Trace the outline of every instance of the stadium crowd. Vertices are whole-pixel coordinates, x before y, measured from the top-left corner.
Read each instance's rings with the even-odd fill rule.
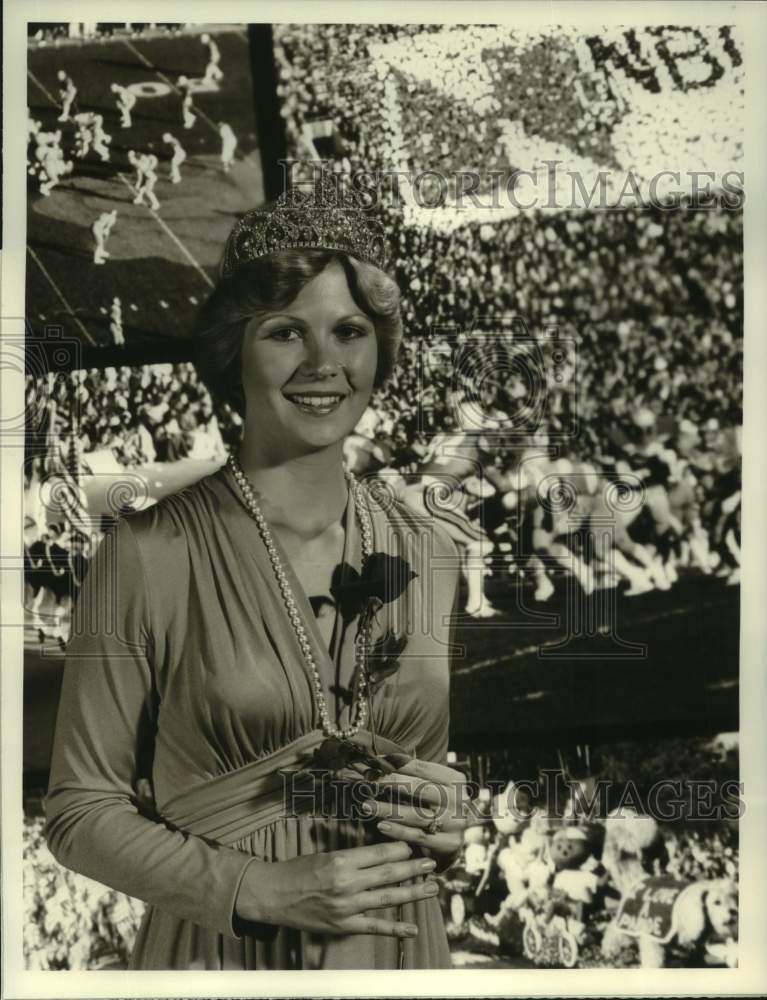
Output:
[[[120,464],[126,467],[224,453],[224,444],[236,440],[240,418],[228,406],[215,415],[209,394],[191,363],[144,365],[138,369],[127,366],[77,370],[65,377],[46,376],[42,379],[27,381],[27,407],[37,407],[37,400],[44,400],[43,415],[34,433],[48,446],[43,455],[46,472],[67,459],[72,434],[76,437],[83,472],[88,472],[87,453],[110,450]]]
[[[138,22],[127,23],[113,22],[28,22],[27,29],[30,44],[45,45],[93,40],[106,41],[118,34],[123,37],[136,38],[161,34],[179,35],[195,30],[195,25],[176,22],[160,23]]]
[[[406,454],[415,472],[435,430],[464,432],[460,398],[504,414],[518,452],[532,441],[546,452],[538,480],[552,473],[605,480],[634,471],[652,489],[633,530],[644,539],[618,538],[610,560],[633,594],[674,584],[677,558],[737,582],[742,354],[742,212],[715,198],[670,197],[607,210],[584,208],[520,212],[511,218],[486,206],[462,213],[439,209],[444,187],[433,202],[393,198],[391,170],[442,173],[450,197],[457,171],[508,176],[527,164],[505,140],[505,115],[518,119],[527,136],[555,138],[577,164],[587,155],[610,166],[633,155],[614,131],[632,98],[635,127],[646,131],[644,175],[668,168],[668,149],[685,140],[662,100],[647,110],[638,94],[583,68],[593,64],[600,44],[576,29],[556,27],[538,33],[476,26],[335,25],[318,32],[309,26],[283,25],[274,31],[280,95],[290,151],[298,161],[323,152],[311,141],[315,122],[332,124],[334,169],[374,191],[394,249],[393,269],[403,290],[406,342],[423,363],[405,365],[393,390],[384,390],[374,404],[382,418],[375,436],[382,452]],[[578,353],[563,366],[530,358],[528,339],[554,338]],[[715,135],[717,162],[735,162],[742,151],[735,107],[732,124]],[[743,92],[738,47],[728,35],[730,65],[720,67],[735,97]],[[663,62],[661,42],[646,67],[658,86],[673,88],[679,81]],[[491,445],[479,459],[511,470],[520,460]],[[473,348],[456,359],[454,334],[474,330]],[[553,592],[533,558],[538,597]],[[575,570],[586,591],[594,587],[587,565]],[[552,542],[539,539],[534,556],[552,556]],[[462,55],[438,34],[455,30]],[[571,553],[555,545],[552,557],[572,563]],[[695,136],[685,148],[696,164]],[[699,86],[713,86],[720,77],[711,73]],[[504,106],[513,92],[513,111]]]

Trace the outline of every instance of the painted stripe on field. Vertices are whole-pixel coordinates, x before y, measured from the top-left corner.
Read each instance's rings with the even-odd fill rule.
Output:
[[[457,667],[452,670],[451,676],[470,674],[478,671],[495,667],[537,652],[541,646],[550,645],[553,643],[537,643],[518,648],[511,653],[500,656],[488,658],[462,667]]]
[[[200,275],[210,288],[214,288],[214,283],[193,255],[155,210],[145,206],[151,215],[180,250]],[[117,171],[116,175],[129,190],[132,194],[136,191],[125,176],[121,173]]]
[[[87,341],[93,346],[98,346],[96,341],[91,335],[74,311],[70,304],[61,291],[33,249],[27,244],[27,250],[47,280],[67,312],[74,320],[80,328]]]
[[[53,96],[41,81],[28,69],[27,73],[29,77],[46,97],[53,105],[60,108],[62,106]]]

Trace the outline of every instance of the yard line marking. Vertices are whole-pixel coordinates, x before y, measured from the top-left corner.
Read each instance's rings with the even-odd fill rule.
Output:
[[[95,340],[76,314],[67,300],[31,246],[27,245],[27,249],[35,262],[64,306],[67,312],[79,326],[83,334],[92,346],[98,346]]]
[[[166,75],[152,64],[150,60],[133,45],[133,43],[125,39],[121,39],[124,45],[141,60],[144,65],[150,69],[168,85],[179,96],[183,95],[181,89]],[[211,118],[200,108],[195,103],[194,110],[209,126],[218,136],[219,133],[218,128]],[[242,153],[243,159],[247,161],[260,170],[260,165],[248,154]]]
[[[147,209],[153,217],[201,276],[209,287],[213,288],[214,284],[196,259],[188,249],[156,211],[147,207]],[[124,175],[118,171],[116,175],[131,192],[135,194],[135,189]]]
[[[529,655],[538,651],[541,646],[551,645],[551,643],[542,642],[526,645],[515,650],[511,653],[480,660],[468,665],[457,667],[453,669],[451,676],[455,676],[473,673],[477,671],[498,666]]]
[[[58,108],[63,107],[52,95],[40,80],[34,75],[30,69],[27,69],[27,74],[41,91],[48,99],[52,104]]]

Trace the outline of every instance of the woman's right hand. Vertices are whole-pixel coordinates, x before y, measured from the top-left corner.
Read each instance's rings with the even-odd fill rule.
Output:
[[[378,917],[371,911],[435,896],[439,888],[435,880],[426,880],[403,886],[398,884],[434,871],[434,861],[420,857],[412,860],[412,848],[404,842],[385,842],[377,844],[300,857],[280,862],[266,862],[256,859],[247,866],[236,900],[236,914],[243,920],[295,928],[309,932],[340,935],[360,933],[412,938],[418,929],[412,925]]]

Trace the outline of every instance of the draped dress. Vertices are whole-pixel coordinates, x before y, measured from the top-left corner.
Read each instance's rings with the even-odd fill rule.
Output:
[[[285,774],[302,768],[323,739],[313,683],[258,527],[247,511],[230,468],[226,466],[141,511],[121,516],[105,534],[92,560],[73,613],[72,633],[67,649],[46,807],[46,836],[53,855],[62,864],[147,903],[130,964],[130,969],[252,969],[445,968],[451,962],[438,898],[368,911],[372,915],[416,924],[420,933],[403,941],[380,935],[326,935],[244,921],[235,914],[235,900],[246,868],[254,858],[271,863],[385,840],[373,821],[286,805]],[[407,559],[415,575],[401,594],[381,609],[372,639],[394,626],[407,641],[395,667],[373,693],[371,717],[355,739],[383,753],[397,752],[444,764],[447,752],[450,634],[458,577],[457,551],[441,527],[412,514],[396,500],[368,503],[374,550]],[[349,702],[329,692],[350,689],[355,669],[355,622],[335,620],[340,636],[332,658],[309,602],[276,536],[275,541],[309,637],[331,711],[342,725],[348,724]],[[344,573],[359,573],[362,564],[361,535],[350,493],[344,517]],[[141,805],[140,775],[150,776],[154,810]]]

